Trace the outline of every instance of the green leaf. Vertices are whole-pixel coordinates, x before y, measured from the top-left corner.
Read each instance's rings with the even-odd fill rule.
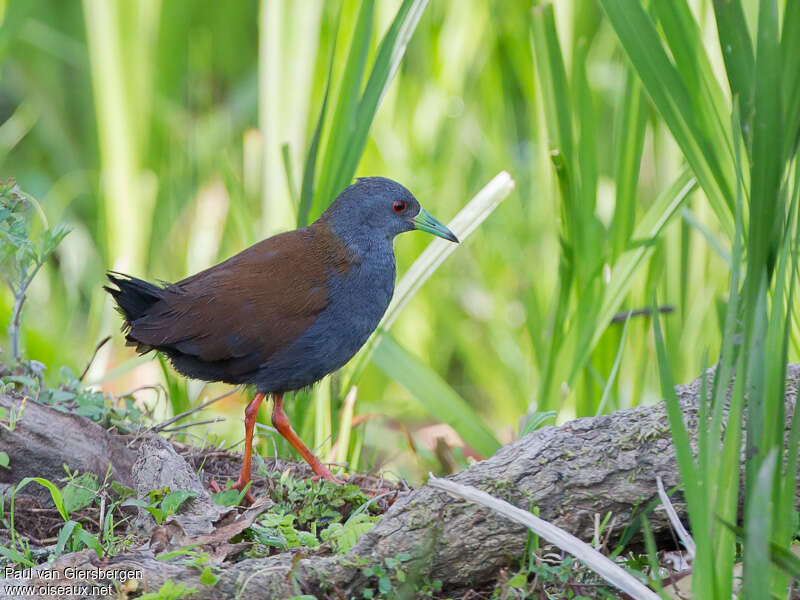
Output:
[[[39,484],[46,488],[49,491],[54,504],[59,513],[66,522],[70,519],[67,511],[65,508],[62,494],[58,487],[48,480],[40,477],[26,477],[20,481],[15,488],[14,494],[18,493],[19,491],[29,483],[34,482]]]
[[[626,82],[622,109],[616,128],[616,167],[615,171],[616,193],[614,215],[611,226],[612,232],[612,250],[615,257],[623,253],[633,234],[637,202],[637,186],[647,122],[647,108],[641,84],[629,67],[626,71]]]
[[[129,487],[117,481],[111,481],[111,490],[123,499],[127,499],[136,495],[135,491]]]
[[[800,138],[800,3],[790,0],[785,3],[785,9],[783,17],[783,27],[781,37],[781,47],[783,66],[782,80],[784,119],[786,134],[784,138],[784,160],[790,159],[792,153],[796,151],[798,142]]]
[[[338,523],[334,523],[330,525],[319,534],[322,540],[331,542],[336,552],[342,554],[349,552],[363,534],[370,530],[374,524],[374,519],[363,513],[353,516],[344,524]]]
[[[373,356],[373,362],[389,376],[402,385],[419,401],[422,407],[438,420],[452,426],[466,444],[483,456],[488,457],[499,449],[500,444],[481,418],[474,411],[445,381],[428,366],[412,355],[395,341],[390,335],[384,335]]]
[[[7,547],[3,545],[0,545],[0,555],[4,556],[13,563],[20,564],[30,567],[35,566],[35,563],[16,550],[12,548]]]
[[[392,583],[390,579],[385,576],[379,577],[378,586],[378,591],[383,594],[387,594],[392,591]]]
[[[0,467],[5,468],[9,468],[10,461],[9,456],[6,452],[0,451]]]
[[[343,158],[337,169],[333,171],[336,177],[331,192],[331,198],[351,181],[366,146],[369,130],[380,103],[405,53],[406,48],[427,5],[429,0],[404,0],[379,46],[376,58],[371,72],[358,105],[354,127],[345,145]]]
[[[320,111],[306,156],[298,208],[297,227],[305,227],[309,222],[309,216],[314,196],[314,189],[315,175],[323,126],[330,96],[338,34],[334,39],[330,53],[330,57],[326,82]],[[334,31],[338,31],[339,25],[338,20]]]
[[[164,516],[168,516],[177,513],[181,505],[190,498],[194,498],[198,496],[198,492],[190,490],[176,490],[168,493],[161,502],[161,508],[164,512]]]
[[[134,506],[144,508],[151,507],[152,505],[151,503],[142,499],[134,498],[128,498],[122,502],[121,506],[125,507],[126,506]]]
[[[551,420],[555,422],[558,414],[557,411],[548,411],[536,412],[527,417],[524,427],[520,433],[520,437],[524,436],[544,426],[547,422]]]
[[[104,552],[102,546],[95,536],[92,535],[81,527],[76,527],[73,535],[88,548],[89,548],[95,551],[98,557],[104,557]]]
[[[91,473],[84,473],[72,480],[61,490],[65,508],[68,514],[91,505],[95,498],[98,487],[96,474]]]
[[[213,586],[217,584],[221,577],[215,573],[210,566],[205,566],[201,573],[199,578],[201,583],[208,586]]]
[[[703,129],[703,134],[715,152],[714,156],[707,157],[712,164],[718,179],[727,183],[729,191],[733,190],[732,149],[732,137],[730,132],[729,107],[713,71],[708,53],[704,46],[701,31],[686,0],[675,0],[668,2],[653,2],[666,41],[677,68],[690,93],[695,110],[693,116]],[[733,197],[727,199],[729,209],[733,208]]]
[[[548,133],[550,149],[560,151],[567,161],[566,167],[571,181],[574,156],[573,145],[573,136],[570,111],[563,108],[571,105],[566,73],[555,24],[553,5],[548,3],[533,9],[533,17],[532,40],[539,79],[543,82],[542,91],[545,115],[554,120],[548,127]]]
[[[61,528],[58,535],[56,547],[54,553],[56,557],[61,556],[67,543],[72,535],[74,530],[82,527],[76,521],[68,520]]]

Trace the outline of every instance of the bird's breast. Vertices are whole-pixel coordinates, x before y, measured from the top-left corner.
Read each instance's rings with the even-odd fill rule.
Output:
[[[325,307],[313,323],[295,342],[275,355],[264,365],[257,384],[264,391],[288,390],[296,389],[310,385],[346,364],[363,345],[379,323],[389,304],[393,294],[396,274],[394,256],[390,249],[389,253],[375,253],[355,262],[346,270],[331,268],[327,274],[327,298]]]

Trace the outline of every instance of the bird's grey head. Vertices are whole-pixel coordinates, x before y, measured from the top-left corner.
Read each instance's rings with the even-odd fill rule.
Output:
[[[399,233],[419,229],[457,243],[457,238],[444,226],[423,209],[410,191],[402,185],[388,178],[375,176],[359,178],[341,193],[322,216],[344,241],[354,241],[365,237],[376,240],[390,240]]]

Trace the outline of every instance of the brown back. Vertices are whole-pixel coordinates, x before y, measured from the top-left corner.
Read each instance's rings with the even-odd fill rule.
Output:
[[[139,342],[160,349],[168,349],[193,356],[206,362],[240,359],[238,371],[252,369],[265,362],[271,355],[295,340],[314,322],[327,305],[327,275],[332,270],[344,273],[349,269],[353,259],[346,247],[323,220],[309,227],[280,234],[262,241],[221,263],[167,287],[160,301],[154,304],[148,314],[132,323],[129,336]]]

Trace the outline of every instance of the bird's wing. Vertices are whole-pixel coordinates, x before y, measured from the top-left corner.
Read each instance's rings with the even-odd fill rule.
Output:
[[[325,308],[328,300],[327,280],[330,269],[346,270],[349,257],[345,245],[326,227],[313,226],[272,237],[254,245],[224,262],[165,288],[161,300],[144,316],[131,323],[129,336],[138,342],[155,348],[190,355],[204,362],[229,361],[240,362],[237,371],[255,369],[277,351],[293,342],[311,325]]]

